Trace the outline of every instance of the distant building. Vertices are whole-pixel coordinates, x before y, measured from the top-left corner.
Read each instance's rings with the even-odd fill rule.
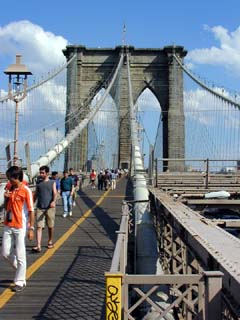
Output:
[[[221,173],[232,173],[236,172],[236,167],[224,167],[221,169]]]
[[[237,163],[237,171],[240,171],[240,160],[238,160]]]

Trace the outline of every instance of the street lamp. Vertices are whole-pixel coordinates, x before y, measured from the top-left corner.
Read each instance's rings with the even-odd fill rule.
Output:
[[[18,159],[19,161],[18,152],[18,119],[19,117],[18,104],[26,97],[27,93],[27,76],[32,74],[27,68],[24,64],[21,64],[21,55],[17,53],[16,58],[16,63],[11,65],[3,72],[9,76],[8,89],[8,95],[9,99],[15,102],[15,118],[14,141],[14,146],[13,165],[18,165]]]
[[[45,155],[47,151],[46,138],[46,130],[47,129],[43,128],[43,132],[44,144],[44,149]]]
[[[115,169],[116,167],[115,163],[116,161],[116,153],[113,153],[112,156],[112,163],[113,161],[112,165],[112,169]]]

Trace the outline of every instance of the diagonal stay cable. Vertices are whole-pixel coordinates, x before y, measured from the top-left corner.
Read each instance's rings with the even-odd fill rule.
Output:
[[[40,166],[49,164],[56,159],[58,155],[64,151],[74,140],[81,132],[94,117],[101,107],[106,99],[113,85],[122,66],[123,62],[123,54],[121,53],[120,57],[119,62],[112,78],[108,86],[108,87],[96,106],[96,108],[91,110],[86,117],[59,142],[55,147],[48,151],[45,155],[40,157],[37,161],[31,164],[31,173],[32,177],[34,177],[38,174]]]
[[[31,86],[27,87],[26,91],[29,92],[36,88],[41,86],[45,83],[56,77],[59,74],[65,69],[66,69],[68,65],[72,63],[73,60],[77,58],[77,56],[75,53],[70,60],[62,66],[56,71],[51,74],[46,78],[41,81],[40,81],[35,84]],[[6,97],[0,98],[0,102],[8,101],[9,97],[8,95],[4,96]],[[23,92],[19,92],[18,95],[22,93]]]
[[[177,62],[183,70],[191,79],[197,83],[203,88],[217,97],[228,103],[229,103],[240,109],[240,103],[238,103],[231,99],[217,92],[206,85],[201,81],[194,76],[181,62],[178,57],[174,54],[173,56]]]

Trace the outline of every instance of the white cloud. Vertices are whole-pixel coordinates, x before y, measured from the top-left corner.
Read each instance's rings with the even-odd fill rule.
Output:
[[[54,80],[50,80],[47,85],[49,86],[43,85],[39,88],[41,94],[43,98],[42,101],[48,106],[49,110],[49,111],[54,110],[54,113],[58,112],[62,114],[63,115],[65,115],[66,107],[66,99],[62,98],[66,96],[66,86],[62,85],[54,85]],[[49,87],[51,87],[51,90],[49,90]]]
[[[0,62],[4,64],[1,67],[3,70],[10,64],[15,62],[15,55],[18,53],[22,55],[22,61],[34,75],[29,80],[36,78],[46,78],[52,70],[60,67],[66,60],[62,51],[69,42],[61,36],[58,36],[45,30],[41,27],[26,20],[24,20],[10,23],[4,26],[0,26]],[[44,154],[40,149],[42,144],[38,142],[42,135],[38,132],[53,122],[58,121],[63,125],[66,105],[66,84],[65,77],[62,73],[58,77],[53,79],[35,90],[29,92],[28,97],[19,104],[19,125],[20,127],[19,138],[25,140],[26,136],[33,150],[39,147],[38,154]],[[13,139],[13,130],[15,105],[11,100],[0,104],[0,110],[1,136],[6,138],[0,140],[0,147],[4,148],[7,142]],[[57,123],[46,131],[49,143],[56,144],[56,127],[61,125]],[[2,97],[7,96],[6,89],[0,91]],[[19,147],[19,151],[22,155],[22,143],[20,140]],[[4,76],[4,83],[8,84],[5,76]],[[59,131],[59,137],[63,135]]]
[[[213,34],[214,38],[219,42],[219,47],[213,46],[209,48],[205,48],[197,49],[190,51],[186,59],[192,61],[189,63],[206,64],[218,66],[219,65],[226,68],[235,74],[239,74],[240,70],[240,26],[235,31],[231,32],[222,26],[213,26],[215,27],[204,26],[205,30]]]
[[[199,122],[203,124],[208,124],[208,121],[207,114],[199,111],[202,111],[202,106],[205,105],[207,99],[206,98],[206,92],[201,89],[198,89],[194,90],[184,91],[184,111],[186,116],[198,121]]]
[[[146,88],[138,98],[136,104],[138,107],[138,111],[156,111],[160,112],[161,110],[160,104],[159,103],[156,97],[152,92],[150,89]]]
[[[4,147],[9,143],[13,142],[8,139],[9,138],[1,137],[0,137],[0,145],[4,145]]]
[[[44,73],[46,73],[63,64],[66,60],[62,52],[62,50],[67,46],[67,40],[60,36],[57,36],[50,32],[46,31],[41,27],[26,20],[14,22],[0,28],[0,45],[1,49],[0,53],[0,57],[11,57],[12,61],[9,63],[13,63],[17,52],[23,55],[22,63],[26,64],[30,71],[38,78]],[[51,110],[58,111],[63,114],[65,113],[66,102],[63,98],[66,92],[66,88],[65,83],[57,84],[54,78],[53,80],[49,81],[38,89],[41,96],[37,99],[44,101],[45,108],[48,107],[50,112]],[[7,95],[4,90],[0,91],[2,97]],[[20,104],[20,109],[23,108],[24,104]],[[32,77],[30,77],[30,83],[31,81]],[[33,94],[30,92],[29,96]],[[29,110],[27,107],[25,111]],[[47,74],[43,77],[46,78]]]
[[[32,72],[37,75],[41,74],[44,71],[50,71],[48,70],[66,61],[62,51],[67,45],[67,40],[61,36],[57,36],[50,32],[45,31],[43,28],[26,20],[21,21],[13,22],[0,28],[0,45],[1,49],[0,56],[15,57],[16,53],[19,53],[23,55],[23,63],[27,65]]]
[[[190,70],[192,70],[196,67],[195,66],[193,63],[189,62],[186,62],[188,63],[185,63],[185,67]]]
[[[109,95],[108,94],[103,104],[95,116],[93,120],[95,126],[99,128],[103,128],[104,127],[108,128],[111,127],[116,128],[116,122],[118,118],[118,112],[117,107],[113,98]],[[92,100],[91,105],[92,108],[95,108],[103,96],[105,92],[105,89],[101,89]]]
[[[230,105],[216,98],[210,93],[198,88],[199,89],[194,90],[184,91],[184,110],[185,114],[189,119],[193,119],[200,123],[205,125],[214,127],[219,125],[219,115],[223,120],[226,127],[234,129],[239,130],[240,126],[240,122],[239,111],[236,107]],[[227,97],[231,97],[230,96],[229,92],[221,88],[215,87],[213,90]]]
[[[2,89],[0,89],[0,98],[3,97],[5,97],[7,95],[7,91],[6,91]]]

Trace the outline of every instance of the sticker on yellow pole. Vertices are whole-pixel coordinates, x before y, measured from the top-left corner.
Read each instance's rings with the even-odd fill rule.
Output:
[[[113,274],[107,273],[105,274],[106,278],[106,320],[121,320],[121,310],[122,306],[121,295],[122,275],[120,274]]]

